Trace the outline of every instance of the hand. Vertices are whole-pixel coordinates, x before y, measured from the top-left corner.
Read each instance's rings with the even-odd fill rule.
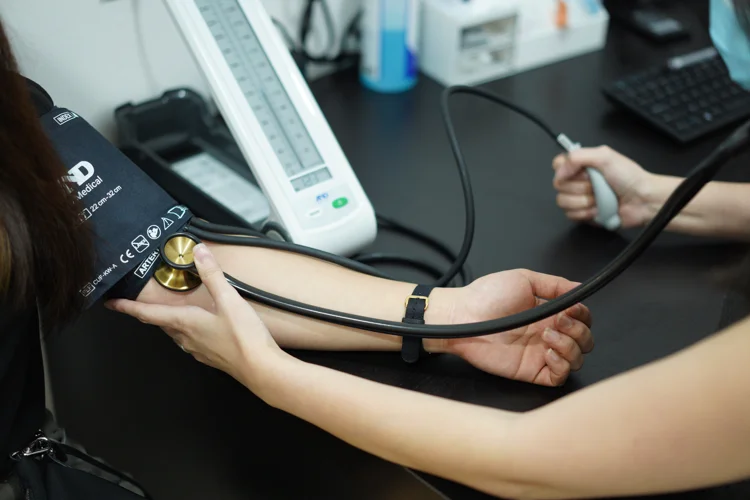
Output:
[[[105,305],[109,308],[134,317],[144,323],[158,326],[165,330],[182,349],[193,355],[198,361],[223,371],[244,383],[251,385],[255,374],[264,372],[259,364],[273,361],[285,355],[254,310],[227,281],[214,256],[206,246],[202,244],[195,247],[194,252],[196,266],[204,286],[214,301],[213,312],[197,306],[179,306],[150,304],[125,300],[112,300]]]
[[[608,147],[578,149],[570,153],[557,156],[552,163],[555,171],[554,186],[558,190],[557,203],[565,211],[568,218],[574,221],[588,222],[593,221],[597,214],[596,202],[592,186],[585,168],[590,167],[601,172],[618,197],[619,211],[623,228],[628,228],[642,226],[650,219],[651,209],[648,204],[646,192],[653,181],[652,175],[633,161]]]
[[[590,328],[591,318],[590,311],[581,303],[564,312],[540,322],[514,330],[484,337],[445,340],[443,350],[460,356],[476,367],[490,373],[511,379],[548,386],[558,386],[564,383],[572,371],[578,371],[583,365],[584,355],[593,349],[594,343]],[[483,277],[461,290],[450,319],[451,324],[461,324],[479,322],[507,316],[529,309],[569,291],[578,285],[565,279],[524,270],[513,270]]]

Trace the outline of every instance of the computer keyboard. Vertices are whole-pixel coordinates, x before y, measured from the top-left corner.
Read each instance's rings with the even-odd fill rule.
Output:
[[[686,143],[721,129],[750,115],[750,94],[732,81],[720,56],[713,47],[674,58],[664,65],[626,76],[606,86],[603,91],[608,98],[639,116],[661,131],[682,143]]]

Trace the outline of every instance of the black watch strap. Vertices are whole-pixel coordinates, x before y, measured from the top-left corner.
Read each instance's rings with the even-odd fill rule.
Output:
[[[407,299],[405,305],[406,311],[402,322],[410,324],[425,324],[424,316],[429,306],[429,295],[435,286],[423,285],[418,285]],[[413,337],[403,337],[401,355],[403,360],[408,363],[412,364],[418,361],[420,356],[424,351],[422,339]]]

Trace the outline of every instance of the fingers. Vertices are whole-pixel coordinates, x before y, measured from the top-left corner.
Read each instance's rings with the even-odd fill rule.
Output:
[[[227,282],[226,278],[217,261],[213,255],[205,244],[198,244],[193,251],[197,269],[201,279],[206,288],[219,308],[226,306],[234,302],[239,296],[232,286]]]
[[[593,187],[586,174],[584,174],[576,177],[576,180],[562,181],[556,179],[552,182],[556,190],[561,193],[573,195],[593,195]],[[586,177],[585,179],[577,180],[581,177]]]
[[[517,270],[526,277],[531,285],[535,296],[545,299],[553,299],[575,288],[579,283],[572,282],[566,279],[556,276],[544,274],[524,269]]]
[[[593,323],[592,315],[589,308],[583,304],[580,303],[566,310],[564,314],[575,320],[580,321],[590,328]]]
[[[569,363],[571,371],[578,371],[583,366],[584,358],[581,349],[574,339],[555,330],[548,328],[544,332],[542,337],[545,343],[559,356]]]
[[[191,306],[179,307],[156,304],[151,304],[119,299],[107,302],[105,305],[107,308],[134,317],[143,323],[184,332],[188,327],[188,325],[195,324],[203,320],[201,314],[206,314],[204,310],[200,308]]]
[[[589,209],[577,210],[570,210],[566,211],[566,215],[569,220],[579,222],[585,222],[592,221],[596,216],[598,212],[597,207],[587,208]]]
[[[559,193],[556,200],[559,207],[567,211],[575,211],[589,209],[596,207],[596,200],[593,194],[573,195],[574,194]]]
[[[566,381],[570,374],[570,364],[565,359],[561,357],[552,349],[548,349],[545,353],[545,358],[546,366],[540,372],[534,383],[556,387],[561,385]]]

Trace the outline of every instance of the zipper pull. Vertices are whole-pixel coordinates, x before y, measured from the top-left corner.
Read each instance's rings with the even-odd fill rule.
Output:
[[[53,450],[53,442],[40,432],[39,432],[31,443],[22,450],[16,452],[11,455],[11,459],[18,461],[24,458],[28,458],[41,457],[48,454],[52,454]]]

